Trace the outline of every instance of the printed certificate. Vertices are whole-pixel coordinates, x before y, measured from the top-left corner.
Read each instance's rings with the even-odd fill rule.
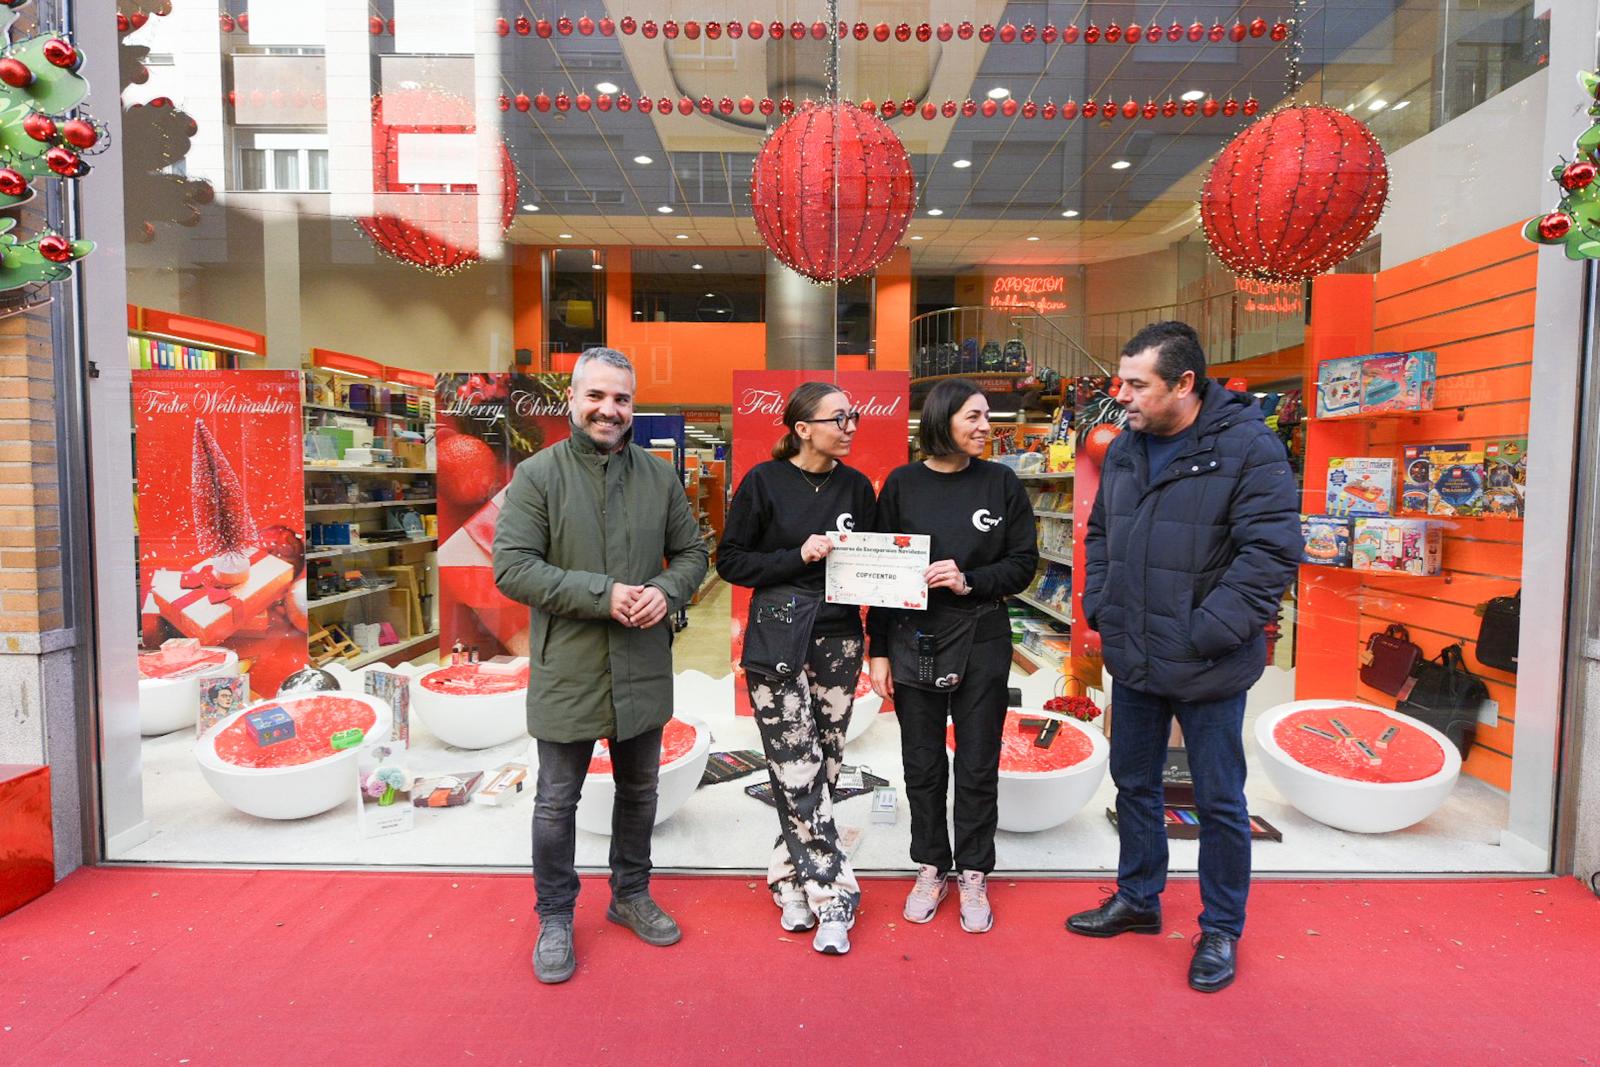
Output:
[[[930,561],[930,539],[928,535],[848,532],[833,531],[827,534],[833,546],[827,558],[825,596],[827,602],[907,609],[927,609],[928,589],[924,576]]]

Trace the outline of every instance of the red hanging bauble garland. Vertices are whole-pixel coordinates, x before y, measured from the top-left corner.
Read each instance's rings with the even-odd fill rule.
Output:
[[[476,127],[472,101],[426,88],[373,97],[374,215],[354,220],[384,253],[405,263],[444,276],[470,267],[479,259],[478,236],[481,199],[476,186],[403,185],[399,177],[399,140],[402,135],[472,133]],[[498,225],[502,233],[511,227],[518,200],[518,182],[514,163],[504,143],[498,144],[501,181]]]
[[[1366,241],[1379,220],[1387,198],[1389,179],[1384,153],[1377,139],[1363,123],[1340,110],[1320,105],[1297,105],[1276,110],[1245,129],[1225,147],[1207,176],[1200,202],[1201,222],[1211,251],[1235,274],[1265,282],[1297,283],[1327,271],[1352,254]]]
[[[750,180],[753,217],[765,245],[787,266],[819,284],[846,280],[871,272],[891,255],[907,229],[917,199],[912,163],[900,139],[881,119],[850,103],[818,104],[808,102],[769,135],[756,158]]]

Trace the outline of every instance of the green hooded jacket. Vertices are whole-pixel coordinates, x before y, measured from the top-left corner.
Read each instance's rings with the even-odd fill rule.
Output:
[[[627,739],[664,725],[673,714],[672,620],[696,592],[708,569],[708,547],[675,469],[629,441],[618,453],[601,453],[590,438],[574,427],[572,437],[537,453],[518,466],[498,518],[493,555],[494,578],[502,594],[531,607],[528,727],[533,738],[555,742]],[[628,628],[610,619],[611,587],[618,582],[658,586],[669,600],[668,616],[649,629]]]

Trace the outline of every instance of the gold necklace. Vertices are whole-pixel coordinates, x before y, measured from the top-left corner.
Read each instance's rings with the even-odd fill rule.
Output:
[[[814,493],[820,493],[820,489],[825,486],[830,479],[832,475],[838,468],[838,464],[836,462],[823,477],[821,482],[814,482],[810,479],[812,474],[798,464],[794,464],[795,468],[812,488]]]

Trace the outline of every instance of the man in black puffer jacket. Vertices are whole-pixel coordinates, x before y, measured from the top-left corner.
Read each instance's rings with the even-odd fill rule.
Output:
[[[1230,984],[1235,974],[1235,943],[1242,933],[1250,876],[1250,828],[1244,792],[1246,768],[1242,731],[1246,693],[1265,671],[1265,627],[1274,617],[1300,557],[1299,491],[1285,452],[1252,399],[1209,380],[1199,338],[1187,324],[1162,321],[1142,329],[1122,350],[1118,399],[1128,413],[1128,429],[1108,449],[1087,534],[1083,613],[1101,637],[1105,665],[1113,680],[1111,757],[1121,846],[1117,891],[1097,908],[1071,916],[1068,929],[1089,936],[1159,932],[1167,863],[1162,776],[1173,718],[1182,728],[1200,818],[1199,877],[1204,909],[1199,920],[1202,935],[1189,972],[1190,986],[1209,993]]]

